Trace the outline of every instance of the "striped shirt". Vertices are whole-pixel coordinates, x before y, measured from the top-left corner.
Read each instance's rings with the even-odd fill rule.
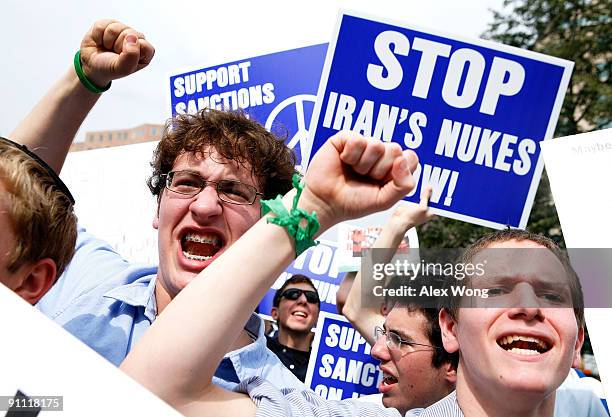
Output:
[[[459,406],[456,397],[456,391],[454,391],[442,399],[428,407],[424,409],[416,409],[408,411],[405,417],[465,417]]]
[[[256,377],[242,382],[235,390],[239,392],[247,393],[258,407],[257,417],[284,417],[288,416],[323,417],[401,417],[400,413],[394,408],[384,408],[382,405],[350,399],[340,401],[336,400],[325,400],[310,390],[302,390],[288,389],[278,390],[268,382]],[[416,409],[408,412],[405,417],[464,417],[456,401],[455,391],[426,409]]]
[[[394,408],[383,408],[382,404],[350,399],[340,401],[323,399],[310,390],[284,389],[280,391],[268,382],[258,377],[254,377],[241,383],[235,390],[248,394],[259,409],[256,416],[265,417],[282,417],[289,416],[320,417],[401,417],[400,413]],[[588,417],[607,417],[608,415],[598,399],[590,391],[566,390],[557,390],[557,400],[555,406],[555,416]],[[425,409],[421,408],[411,410],[406,413],[405,417],[464,417],[456,399],[456,390]]]

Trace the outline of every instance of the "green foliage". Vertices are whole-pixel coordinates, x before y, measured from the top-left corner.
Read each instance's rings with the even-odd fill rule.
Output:
[[[612,20],[610,16],[612,0],[574,0],[570,1],[554,0],[504,0],[504,8],[513,7],[509,12],[493,11],[494,19],[484,37],[510,45],[573,61],[575,65],[554,136],[565,136],[600,129],[611,125],[612,101],[612,85],[610,77],[612,66]]]
[[[483,37],[509,45],[542,53],[573,61],[575,65],[555,132],[556,137],[586,132],[612,126],[612,86],[610,82],[612,49],[612,22],[610,16],[612,0],[580,0],[565,1],[557,0],[505,0],[503,11],[493,11],[493,20]],[[438,219],[423,226],[420,230],[421,244],[425,247],[465,247],[490,229],[448,219]],[[527,229],[533,232],[544,234],[565,246],[546,173],[544,171],[534,202]]]

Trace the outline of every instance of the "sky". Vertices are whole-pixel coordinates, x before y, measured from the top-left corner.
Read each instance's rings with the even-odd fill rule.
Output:
[[[471,38],[479,37],[492,19],[491,9],[501,10],[502,0],[430,0],[426,1],[404,0],[312,0],[307,2],[281,1],[226,0],[220,2],[185,0],[179,2],[156,0],[119,1],[115,0],[96,1],[80,0],[33,1],[3,0],[0,30],[0,43],[2,54],[0,85],[3,101],[0,117],[0,135],[7,136],[58,78],[71,68],[72,60],[83,36],[95,21],[102,18],[115,18],[144,33],[156,49],[155,57],[149,67],[130,77],[115,81],[111,89],[104,94],[79,131],[76,140],[83,140],[86,131],[129,128],[145,123],[163,123],[170,115],[168,77],[186,68],[205,67],[260,55],[329,41],[339,9],[353,10]]]

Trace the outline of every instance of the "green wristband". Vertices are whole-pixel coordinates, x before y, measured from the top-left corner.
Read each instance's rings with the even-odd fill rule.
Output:
[[[313,238],[320,227],[317,217],[316,212],[309,214],[303,209],[297,208],[298,201],[304,187],[300,175],[296,173],[293,177],[293,184],[297,191],[296,195],[293,200],[293,206],[289,212],[282,203],[282,198],[279,194],[275,199],[261,201],[262,211],[263,216],[271,211],[277,217],[272,217],[267,220],[268,223],[276,224],[287,229],[288,234],[294,238],[295,242],[296,257],[309,248],[318,244]],[[305,221],[304,225],[300,224]]]
[[[82,68],[81,61],[81,55],[79,49],[74,56],[74,67],[77,75],[80,81],[86,89],[96,94],[100,94],[106,91],[111,87],[112,81],[109,82],[106,86],[101,88],[96,85],[90,80],[88,78],[84,72]]]

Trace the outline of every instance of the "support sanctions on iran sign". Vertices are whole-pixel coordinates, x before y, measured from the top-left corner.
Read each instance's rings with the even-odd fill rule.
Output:
[[[188,70],[170,76],[170,103],[172,116],[179,114],[193,114],[205,108],[226,109],[243,109],[252,117],[265,126],[267,130],[272,131],[282,136],[287,136],[286,143],[296,154],[298,165],[302,161],[309,135],[309,128],[327,45],[319,44],[240,60],[215,66]]]
[[[405,149],[413,149],[418,155],[421,163],[414,173],[418,187],[406,197],[408,201],[418,202],[422,184],[431,184],[434,190],[430,204],[436,214],[495,228],[526,226],[543,167],[538,142],[552,137],[573,66],[569,61],[482,40],[469,40],[382,19],[374,20],[360,14],[341,12],[328,50],[312,120],[313,142],[305,163],[330,136],[343,129],[352,130],[388,142],[397,142]]]
[[[350,324],[343,316],[322,312],[319,316],[316,333],[312,345],[305,384],[321,397],[330,400],[340,400],[348,398],[356,398],[366,395],[379,394],[378,387],[383,377],[382,371],[378,367],[379,361],[370,356],[371,347],[361,335]]]

